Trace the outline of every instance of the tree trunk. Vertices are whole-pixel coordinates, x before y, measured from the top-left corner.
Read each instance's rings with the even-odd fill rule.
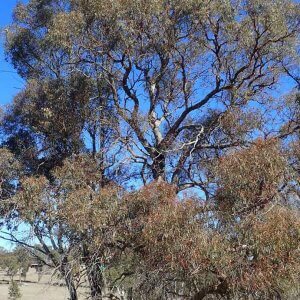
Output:
[[[87,275],[90,287],[91,296],[93,300],[97,300],[102,299],[102,291],[104,283],[103,278],[100,267],[101,267],[99,263],[98,263],[92,259],[91,258],[91,254],[87,246],[83,242],[83,253],[85,266],[87,271]]]
[[[73,300],[78,300],[77,291],[76,287],[75,286],[73,277],[72,272],[68,267],[68,262],[66,258],[62,261],[61,269],[61,273],[63,274],[67,288],[69,292],[70,298],[68,299]]]
[[[220,283],[216,286],[210,287],[206,287],[199,291],[194,295],[191,298],[191,300],[203,300],[206,296],[211,295],[218,295],[222,297],[226,297],[224,298],[227,299],[228,293],[228,286],[226,280],[225,281],[222,277],[220,280]]]
[[[165,179],[165,155],[161,153],[158,153],[156,157],[153,158],[153,163],[151,169],[152,169],[153,179],[159,181],[164,181]]]
[[[99,269],[99,264],[96,263],[90,266],[86,266],[89,268],[88,273],[88,278],[90,286],[91,292],[91,296],[93,300],[98,300],[102,299],[102,298],[103,278],[101,272],[100,267]]]
[[[66,285],[68,289],[70,297],[70,300],[78,300],[77,291],[74,284],[73,280],[71,276],[66,275],[65,278]]]

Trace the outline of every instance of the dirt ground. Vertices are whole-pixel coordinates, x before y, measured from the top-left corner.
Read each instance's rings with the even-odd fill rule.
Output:
[[[22,296],[21,300],[67,300],[68,298],[68,293],[65,287],[53,286],[47,285],[49,284],[29,283],[22,283],[24,284],[20,285],[20,289]],[[8,298],[8,289],[9,285],[7,284],[0,284],[0,299],[3,300],[7,300]],[[84,300],[85,298],[83,294],[81,294],[79,298],[80,300]]]
[[[52,272],[50,271],[43,273],[40,277],[35,269],[30,269],[27,274],[26,278],[26,282],[23,282],[19,285],[22,296],[20,300],[68,300],[68,292],[66,287],[58,285],[59,283],[63,283],[63,280],[59,279],[54,276],[52,276]],[[0,300],[8,300],[8,293],[9,285],[8,283],[11,279],[7,274],[6,270],[0,270]],[[84,288],[81,288],[78,290],[79,300],[85,300],[86,298]],[[14,280],[18,282],[20,278],[19,275],[15,275]]]

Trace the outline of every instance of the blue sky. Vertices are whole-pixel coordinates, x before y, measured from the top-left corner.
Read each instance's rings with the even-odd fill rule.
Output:
[[[3,34],[1,34],[0,43],[0,106],[6,105],[11,102],[14,96],[19,92],[23,85],[22,79],[18,76],[13,68],[9,63],[5,61],[5,57],[4,53],[3,44],[4,43]],[[0,23],[1,33],[2,33],[3,28],[10,24],[12,15],[13,9],[18,1],[16,0],[0,0]],[[11,247],[11,244],[0,239],[0,246],[4,247],[8,249]]]
[[[11,102],[15,94],[22,88],[23,84],[22,79],[18,76],[13,68],[10,64],[5,61],[5,58],[3,46],[4,41],[3,34],[1,34],[0,45],[0,105],[4,105]],[[13,10],[14,7],[18,1],[16,0],[0,0],[0,23],[1,33],[3,32],[2,29],[6,26],[10,24]]]

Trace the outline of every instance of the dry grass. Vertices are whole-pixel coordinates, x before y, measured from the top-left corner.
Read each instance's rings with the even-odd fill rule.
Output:
[[[68,300],[68,292],[65,287],[55,286],[51,286],[47,284],[29,283],[24,283],[20,285],[20,289],[22,296],[21,300]],[[8,300],[8,290],[9,284],[0,284],[0,300]],[[83,290],[79,295],[79,299],[82,300],[86,299]]]
[[[68,293],[65,287],[51,286],[44,284],[29,283],[25,283],[25,284],[20,285],[20,289],[22,296],[21,300],[54,300],[52,299],[59,300],[67,300],[68,298]],[[8,299],[8,289],[9,285],[7,284],[1,284],[0,287],[0,299],[4,300]]]
[[[53,283],[58,283],[62,281],[54,278],[49,274],[45,274],[41,277],[38,283],[38,274],[35,272],[29,272],[26,277],[26,282],[24,282],[19,285],[22,296],[21,300],[67,300],[69,295],[66,287],[57,285],[53,285]],[[10,277],[6,275],[6,272],[0,270],[0,300],[8,300],[8,293]],[[79,300],[83,300],[86,299],[84,289],[81,289],[78,291],[79,295]],[[14,280],[18,281],[20,276],[15,276]]]

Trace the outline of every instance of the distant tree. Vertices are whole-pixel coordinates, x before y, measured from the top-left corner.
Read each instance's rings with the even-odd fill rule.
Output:
[[[18,272],[19,270],[19,266],[17,258],[14,255],[10,254],[5,259],[5,263],[4,263],[7,270],[7,276],[8,274],[11,278],[12,281],[14,277]]]
[[[12,300],[16,300],[21,299],[21,294],[19,286],[17,282],[13,280],[10,282],[9,289],[9,299]]]
[[[3,269],[7,269],[7,274],[11,276],[13,278],[18,272],[20,276],[20,281],[22,277],[26,277],[26,274],[32,261],[32,255],[24,248],[20,248],[22,247],[18,246],[13,250],[11,251],[3,250],[0,255],[0,267]]]
[[[30,266],[33,260],[33,256],[30,253],[26,248],[17,247],[14,251],[14,254],[17,258],[19,266],[20,278],[20,282],[22,277],[24,281],[25,279],[26,281],[26,276]]]

